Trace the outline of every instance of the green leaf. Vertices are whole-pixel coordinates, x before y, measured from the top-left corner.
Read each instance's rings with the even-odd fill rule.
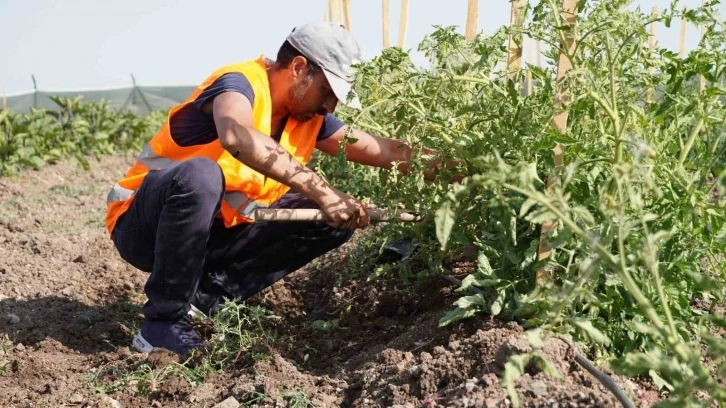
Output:
[[[562,375],[553,363],[545,356],[538,353],[534,353],[533,358],[535,363],[542,371],[547,377],[553,379],[558,380],[564,377]]]
[[[547,221],[557,220],[556,216],[552,212],[545,208],[540,208],[528,214],[525,218],[528,221],[534,224],[541,224]]]
[[[442,205],[436,212],[435,225],[436,223],[436,234],[443,250],[445,250],[455,222],[455,214],[454,205],[451,201],[447,200]]]
[[[525,371],[525,367],[531,358],[531,354],[521,354],[517,355],[513,355],[506,364],[502,378],[502,385],[507,391],[507,393],[514,407],[519,407],[519,399],[515,389],[516,385],[516,380],[522,376]]]
[[[492,316],[496,316],[500,314],[503,308],[506,297],[506,291],[502,289],[497,292],[497,296],[494,299],[491,305],[490,310]]]
[[[460,308],[465,309],[470,308],[476,306],[483,306],[486,304],[485,300],[481,294],[475,294],[475,295],[460,297],[454,304]]]
[[[490,276],[493,274],[493,270],[490,264],[488,257],[484,253],[480,251],[477,259],[477,263],[478,271],[486,276]]]
[[[574,318],[569,320],[579,328],[586,333],[589,338],[594,341],[601,344],[607,345],[611,344],[610,339],[603,332],[598,329],[594,327],[591,321],[578,318]]]
[[[652,369],[648,371],[649,375],[653,381],[656,386],[658,390],[669,389],[667,390],[673,391],[674,389],[672,385],[661,377],[661,376],[656,373],[656,371]]]
[[[528,341],[533,348],[537,350],[542,348],[544,345],[542,338],[543,333],[541,328],[537,328],[535,329],[529,330],[525,332],[525,336]]]
[[[531,198],[529,198],[521,205],[519,216],[523,218],[536,203],[537,205],[537,201]]]
[[[446,313],[439,321],[439,326],[445,326],[460,320],[468,318],[472,316],[476,313],[476,309],[465,309],[457,308],[453,310]]]
[[[457,289],[457,291],[464,291],[472,286],[483,287],[487,287],[496,286],[502,280],[488,278],[479,272],[469,275],[463,279],[460,288]]]
[[[318,320],[314,321],[311,323],[311,327],[313,330],[326,331],[331,331],[336,328],[338,327],[338,320],[336,319],[331,321]]]

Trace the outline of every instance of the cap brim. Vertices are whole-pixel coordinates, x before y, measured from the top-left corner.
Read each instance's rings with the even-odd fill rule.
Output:
[[[323,69],[323,72],[338,100],[347,106],[356,109],[361,109],[362,107],[359,99],[349,82]]]

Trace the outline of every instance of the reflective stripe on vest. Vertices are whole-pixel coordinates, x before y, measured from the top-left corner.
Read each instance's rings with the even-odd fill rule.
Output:
[[[131,197],[135,192],[134,190],[127,189],[123,187],[117,182],[114,185],[110,191],[107,196],[107,204],[113,202],[120,201],[124,201]]]
[[[252,200],[246,195],[239,191],[232,191],[224,193],[224,199],[228,204],[246,218],[254,219],[255,209],[260,208],[267,208],[269,206]],[[151,149],[150,145],[147,143],[137,160],[152,170],[159,170],[169,168],[179,163],[170,159],[156,155]],[[107,197],[107,204],[114,202],[128,200],[136,191],[122,187],[118,182],[114,184]]]
[[[225,192],[224,199],[228,204],[242,215],[251,219],[255,219],[255,209],[260,208],[268,208],[268,206],[249,199],[244,193],[237,191]]]
[[[139,162],[146,166],[151,170],[156,170],[168,168],[174,165],[175,162],[166,157],[162,157],[157,155],[153,152],[149,143],[147,143],[144,147],[137,160]]]

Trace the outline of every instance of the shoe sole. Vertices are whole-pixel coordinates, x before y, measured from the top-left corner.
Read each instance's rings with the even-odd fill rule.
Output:
[[[154,347],[144,339],[140,332],[134,338],[132,342],[133,347],[138,351],[142,353],[146,353],[147,354],[153,351]]]
[[[206,314],[192,304],[190,304],[190,309],[187,314],[193,318],[200,320],[206,320],[211,319]]]

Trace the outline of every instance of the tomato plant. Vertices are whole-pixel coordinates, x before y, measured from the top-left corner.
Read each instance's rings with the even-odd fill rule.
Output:
[[[726,388],[714,378],[725,372],[726,343],[714,332],[726,322],[720,313],[725,287],[726,213],[724,209],[724,137],[726,114],[723,104],[726,61],[724,29],[711,4],[686,12],[685,19],[708,27],[702,42],[685,59],[666,49],[649,50],[647,26],[654,19],[666,25],[682,14],[677,1],[657,17],[633,9],[627,0],[579,1],[579,17],[574,27],[563,24],[558,1],[542,1],[526,9],[529,17],[524,27],[505,27],[493,34],[467,41],[451,27],[439,27],[418,46],[430,60],[428,68],[416,67],[404,51],[394,48],[360,67],[358,89],[367,107],[362,112],[347,112],[347,119],[364,130],[436,149],[441,156],[459,161],[461,167],[442,172],[437,182],[425,184],[421,170],[405,178],[396,173],[369,170],[345,163],[344,158],[321,159],[318,166],[326,175],[355,194],[373,198],[377,203],[432,215],[421,226],[390,225],[385,234],[416,236],[424,248],[413,260],[430,266],[419,274],[447,274],[445,263],[467,244],[479,248],[478,270],[463,281],[462,296],[468,286],[476,286],[486,293],[463,296],[441,321],[444,325],[480,312],[515,319],[531,329],[531,335],[569,334],[588,347],[591,354],[628,375],[650,375],[657,385],[669,390],[672,404],[695,405],[726,401]],[[523,71],[508,79],[502,69],[508,34],[520,31],[549,45],[546,68],[530,67],[536,88],[530,96],[522,92]],[[567,56],[573,67],[561,82],[556,82],[556,62],[568,31],[576,36],[576,50]],[[568,132],[562,135],[552,127],[557,90],[567,90]],[[537,262],[541,223],[556,220],[558,228],[545,239],[553,254]],[[565,147],[565,167],[554,166],[552,148],[559,143]],[[469,175],[461,184],[449,185],[446,174],[461,171]],[[417,154],[413,168],[423,170],[429,157]],[[547,271],[547,280],[538,286],[534,280],[538,268]],[[559,180],[548,194],[544,181],[552,174]],[[706,78],[707,86],[699,92],[699,76]],[[704,391],[702,400],[694,398],[694,390]],[[646,93],[653,90],[653,103],[646,102]]]

